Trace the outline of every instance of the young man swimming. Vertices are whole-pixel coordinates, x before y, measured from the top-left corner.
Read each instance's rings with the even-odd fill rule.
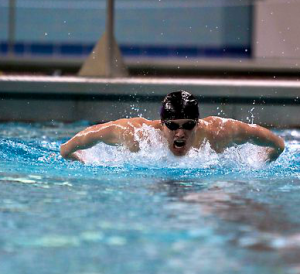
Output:
[[[271,161],[276,160],[283,151],[285,146],[282,139],[267,129],[257,125],[248,124],[232,119],[226,119],[213,116],[199,119],[198,101],[194,96],[185,91],[177,91],[167,95],[163,101],[160,114],[162,120],[149,120],[139,117],[114,121],[89,127],[75,135],[73,138],[61,146],[61,155],[66,159],[83,161],[81,154],[82,150],[90,148],[101,142],[110,145],[124,145],[131,151],[136,153],[139,149],[139,143],[135,135],[138,129],[145,125],[149,126],[160,132],[162,136],[166,139],[170,151],[176,156],[184,156],[192,148],[199,149],[205,142],[209,142],[212,149],[219,153],[223,152],[227,148],[236,145],[244,144],[248,142],[259,146],[266,147],[267,161]],[[139,138],[150,138],[145,131],[138,131]]]

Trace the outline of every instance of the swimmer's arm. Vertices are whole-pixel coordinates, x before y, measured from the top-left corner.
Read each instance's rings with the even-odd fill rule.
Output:
[[[109,145],[117,145],[122,143],[122,137],[126,127],[122,126],[122,123],[114,122],[110,122],[108,123],[102,124],[89,127],[75,135],[74,137],[67,142],[61,145],[60,152],[63,158],[71,160],[83,161],[81,157],[81,150],[87,149],[92,147],[101,142],[105,143]]]
[[[269,130],[263,127],[256,125],[251,125],[238,121],[234,121],[231,126],[233,130],[230,132],[233,132],[232,141],[237,144],[241,144],[249,142],[253,144],[267,148],[266,153],[267,151],[268,157],[267,161],[275,161],[284,150],[285,146],[283,139],[273,133]]]

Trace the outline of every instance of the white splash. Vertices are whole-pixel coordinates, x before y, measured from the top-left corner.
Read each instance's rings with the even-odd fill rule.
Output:
[[[215,168],[216,166],[223,167],[233,167],[246,166],[252,168],[260,168],[265,165],[264,156],[264,149],[251,144],[247,144],[237,147],[228,148],[224,153],[218,154],[211,148],[208,142],[204,144],[198,149],[192,149],[184,156],[180,157],[174,156],[168,148],[167,142],[160,132],[152,127],[145,125],[135,131],[135,139],[139,144],[140,149],[137,153],[130,152],[127,148],[120,146],[111,146],[101,143],[92,148],[83,151],[83,158],[86,164],[95,165],[115,167],[121,167],[125,165],[131,165],[141,167],[164,168]]]

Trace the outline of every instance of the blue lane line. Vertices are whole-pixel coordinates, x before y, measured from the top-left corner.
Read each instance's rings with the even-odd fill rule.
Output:
[[[130,45],[119,45],[123,56],[140,57],[176,57],[187,58],[191,57],[224,58],[251,58],[251,47],[235,47],[231,46],[217,47],[200,47],[178,46],[152,46]],[[62,44],[54,43],[14,43],[14,53],[19,56],[26,55],[38,57],[39,56],[47,56],[51,57],[55,56],[66,57],[84,57],[88,55],[93,48],[94,44],[61,43]],[[0,54],[5,56],[8,52],[8,42],[0,42]]]

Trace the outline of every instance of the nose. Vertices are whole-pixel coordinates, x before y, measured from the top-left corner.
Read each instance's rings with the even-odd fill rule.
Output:
[[[183,129],[179,128],[180,129],[177,129],[175,133],[175,137],[180,138],[186,137],[185,136],[185,131]]]

